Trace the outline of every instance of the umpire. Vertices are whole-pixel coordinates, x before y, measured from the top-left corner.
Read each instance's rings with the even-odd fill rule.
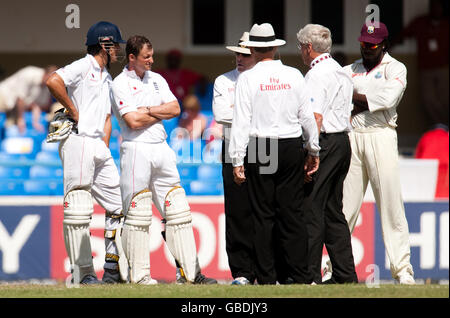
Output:
[[[307,176],[318,170],[319,158],[318,130],[306,91],[304,78],[297,69],[283,65],[281,61],[274,59],[278,46],[284,45],[286,41],[276,39],[272,25],[265,23],[260,25],[255,24],[250,31],[249,40],[240,44],[249,47],[257,63],[252,69],[240,74],[236,87],[235,103],[229,149],[229,155],[232,160],[235,182],[240,184],[248,180],[249,196],[254,215],[254,232],[253,241],[256,258],[256,275],[258,284],[275,284],[277,280],[277,273],[275,269],[275,250],[279,250],[286,265],[286,275],[294,283],[310,283],[311,279],[307,267],[307,254],[308,248],[306,228],[301,211],[301,206],[303,199],[303,183],[305,165]],[[305,162],[302,144],[303,135],[309,154]],[[244,161],[248,145],[248,169],[244,171]],[[275,240],[274,229],[279,229],[279,235]]]
[[[352,107],[352,101],[353,85],[350,76],[345,73],[342,68],[330,55],[332,42],[330,29],[316,24],[308,24],[298,32],[297,37],[301,54],[304,64],[310,68],[305,78],[312,106],[320,134],[320,169],[312,178],[308,178],[305,188],[306,198],[304,202],[304,211],[306,219],[309,238],[309,269],[313,276],[314,283],[322,283],[321,271],[322,251],[325,243],[334,271],[333,275],[327,283],[352,283],[357,281],[351,243],[350,232],[343,211],[343,183],[349,168],[351,156],[351,151],[348,133],[351,129],[350,118]]]

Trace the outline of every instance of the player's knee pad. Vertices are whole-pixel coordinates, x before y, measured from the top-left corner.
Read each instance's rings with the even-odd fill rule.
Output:
[[[195,240],[192,225],[192,218],[189,206],[184,189],[180,187],[175,187],[166,195],[165,204],[165,212],[166,228],[165,233],[166,239],[166,243],[169,249],[182,268],[186,278],[189,282],[193,282],[197,274],[200,270],[198,264]]]
[[[124,222],[121,238],[121,241],[124,252],[128,261],[129,273],[129,278],[132,283],[137,283],[142,280],[145,276],[150,276],[150,257],[149,259],[150,247],[149,243],[150,236],[149,229],[152,222],[152,212],[151,208],[152,200],[152,194],[147,189],[137,194],[133,197]]]
[[[67,253],[69,257],[73,272],[79,274],[79,277],[74,277],[74,280],[82,279],[85,275],[90,274],[95,276],[95,272],[93,266],[89,227],[90,222],[93,212],[93,200],[91,194],[85,190],[72,190],[65,195],[64,202],[64,218],[63,225],[64,239]]]
[[[171,189],[166,196],[165,201],[165,214],[166,226],[177,225],[191,223],[192,219],[189,204],[188,204],[185,192],[183,188],[178,186]]]
[[[124,222],[124,225],[130,225],[147,227],[151,225],[152,219],[152,195],[150,191],[146,190],[140,192],[133,197]]]
[[[87,190],[83,190],[73,190],[69,192],[65,195],[64,202],[64,219],[63,223],[65,224],[80,225],[89,224],[93,213],[93,199],[91,194]]]

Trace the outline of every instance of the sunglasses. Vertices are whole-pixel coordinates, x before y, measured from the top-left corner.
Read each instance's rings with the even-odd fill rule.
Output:
[[[361,48],[365,49],[367,48],[372,50],[376,49],[381,46],[381,43],[377,44],[368,43],[364,42],[360,42],[360,44]]]

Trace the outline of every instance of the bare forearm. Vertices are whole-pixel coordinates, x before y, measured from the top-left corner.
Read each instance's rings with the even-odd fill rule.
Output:
[[[176,101],[171,101],[173,102],[166,103],[158,106],[154,106],[148,107],[149,112],[151,116],[164,120],[170,119],[176,117],[180,115],[180,107],[178,102]]]
[[[155,117],[151,115],[150,114],[147,107],[141,107],[136,111],[130,112],[123,115],[123,118],[130,129],[143,129],[149,127],[154,124],[160,121],[160,119]]]
[[[67,110],[72,119],[76,122],[78,122],[78,111],[68,95],[66,89],[64,82],[58,74],[54,73],[47,81],[46,84],[50,92],[58,102],[62,104]]]
[[[103,140],[107,146],[108,147],[109,147],[109,143],[112,130],[111,116],[109,114],[105,122],[104,131],[105,135],[103,138]]]
[[[354,116],[364,111],[370,110],[369,109],[367,100],[366,95],[361,94],[354,92],[353,95],[353,100],[354,108],[351,115]]]

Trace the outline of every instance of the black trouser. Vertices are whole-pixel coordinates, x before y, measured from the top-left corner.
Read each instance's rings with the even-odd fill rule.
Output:
[[[258,284],[275,284],[277,280],[276,263],[275,258],[281,257],[283,262],[286,277],[290,277],[296,283],[311,283],[307,262],[308,248],[306,225],[303,219],[301,207],[304,195],[303,190],[304,176],[303,172],[304,158],[301,138],[285,139],[274,140],[257,138],[251,138],[248,149],[248,168],[246,172],[249,188],[250,201],[253,209],[255,226],[254,246],[256,257],[256,272]],[[262,171],[275,163],[278,165],[276,171]],[[269,163],[262,163],[268,158],[263,158],[266,153],[271,159]],[[277,149],[271,149],[270,143],[277,145]],[[255,158],[255,152],[260,154]]]
[[[323,247],[325,243],[333,268],[333,280],[338,283],[348,283],[357,281],[351,243],[351,235],[342,209],[343,183],[349,168],[351,157],[351,150],[350,143],[347,133],[326,134],[322,133],[320,137],[320,162],[319,169],[313,177],[313,181],[305,185],[305,193],[306,197],[304,203],[305,216],[307,220],[309,239],[309,269],[313,277],[313,282],[321,283],[321,264]]]
[[[245,277],[252,283],[255,278],[254,260],[253,243],[253,218],[248,193],[248,184],[244,183],[238,186],[234,181],[232,164],[225,161],[225,139],[222,145],[222,171],[224,190],[225,224],[226,238],[226,248],[230,270],[233,278],[241,277]]]

